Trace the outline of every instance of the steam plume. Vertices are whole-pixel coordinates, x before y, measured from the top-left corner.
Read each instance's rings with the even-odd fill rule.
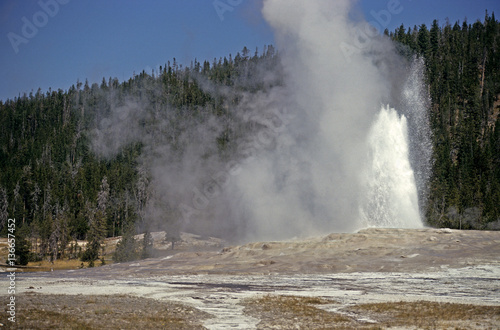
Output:
[[[159,223],[164,222],[167,213],[179,223],[182,229],[249,239],[277,239],[335,231],[352,231],[365,226],[388,226],[421,227],[418,197],[422,208],[430,165],[430,145],[424,88],[422,81],[422,63],[409,64],[399,56],[390,40],[375,33],[366,22],[350,20],[351,2],[346,0],[333,1],[265,0],[262,13],[274,31],[282,63],[273,70],[256,68],[255,79],[267,86],[263,91],[253,93],[219,88],[200,78],[198,82],[210,93],[218,93],[231,100],[237,96],[239,103],[224,105],[233,118],[229,122],[217,117],[201,117],[193,122],[187,121],[174,141],[185,147],[180,155],[172,147],[172,139],[165,141],[164,132],[176,110],[151,111],[159,107],[154,98],[128,101],[124,105],[112,107],[100,128],[95,132],[94,151],[111,156],[124,143],[139,139],[144,145],[143,164],[151,174],[151,184],[155,193],[147,208],[148,218]],[[242,133],[232,136],[235,149],[225,160],[217,156],[215,141],[222,131],[229,128]],[[156,130],[146,130],[132,123],[139,120],[155,122]],[[394,132],[389,143],[381,130]],[[423,157],[415,157],[411,150],[417,150]],[[397,152],[391,151],[395,144],[402,148]],[[130,122],[123,118],[124,109]],[[279,79],[284,84],[272,84]]]
[[[238,177],[240,186],[250,197],[245,204],[251,208],[254,227],[257,236],[279,237],[322,231],[349,231],[365,226],[422,226],[419,215],[414,175],[409,163],[404,177],[393,177],[389,179],[411,185],[405,188],[414,196],[392,195],[384,200],[382,205],[373,202],[380,190],[373,190],[373,171],[369,178],[363,175],[376,159],[369,155],[375,142],[368,135],[382,104],[389,103],[425,117],[425,108],[414,109],[421,86],[409,86],[404,94],[399,85],[409,79],[415,85],[418,78],[409,76],[410,72],[388,39],[374,35],[365,22],[349,21],[350,1],[310,1],[269,0],[264,2],[263,14],[276,33],[276,39],[281,53],[290,101],[285,104],[296,116],[286,133],[279,136],[276,150],[246,168],[243,175]],[[407,138],[405,119],[394,113],[388,125],[400,125],[401,132],[397,138]],[[412,146],[419,145],[418,137],[411,137]],[[382,212],[386,220],[380,222],[373,216],[378,213],[379,220]],[[408,162],[409,153],[406,149],[401,156]],[[398,206],[405,199],[412,200]],[[380,175],[377,180],[388,180]],[[426,137],[420,129],[420,138]],[[390,155],[392,150],[383,150]],[[428,163],[429,157],[421,162]]]

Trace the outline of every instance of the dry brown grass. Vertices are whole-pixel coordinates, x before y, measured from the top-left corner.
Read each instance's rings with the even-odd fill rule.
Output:
[[[323,304],[335,304],[335,302],[320,298],[288,296],[278,296],[268,295],[260,298],[250,299],[245,303],[245,313],[262,320],[258,325],[258,329],[276,328],[281,329],[381,329],[394,328],[417,329],[496,329],[500,328],[500,306],[485,306],[431,302],[426,301],[412,302],[382,303],[357,305],[339,309],[339,313],[329,312],[316,307]],[[367,322],[367,318],[376,323]]]
[[[314,306],[316,305],[331,304],[335,302],[320,298],[311,297],[281,296],[267,295],[261,298],[249,299],[245,304],[245,313],[262,320],[258,325],[258,329],[267,329],[271,328],[288,329],[329,329],[332,325],[345,326],[351,324],[351,319],[345,316],[320,309]]]
[[[72,260],[64,259],[59,259],[53,262],[45,260],[37,262],[29,262],[27,266],[33,268],[28,268],[24,271],[40,271],[63,270],[76,269],[84,267],[88,267],[88,262],[83,262],[77,259],[70,259]],[[96,261],[96,265],[100,265],[100,261]]]
[[[379,321],[379,325],[385,327],[415,327],[423,329],[443,329],[447,328],[464,329],[484,328],[489,329],[500,328],[500,306],[487,306],[460,304],[420,301],[418,302],[398,302],[386,303],[364,304],[359,305],[349,308],[357,313],[369,314],[371,318]]]
[[[78,259],[61,258],[54,261],[45,260],[34,262],[30,262],[25,266],[17,268],[19,272],[30,272],[58,270],[65,270],[76,269],[84,267],[88,267],[89,262],[83,262]],[[101,254],[100,258],[105,258],[105,264],[113,264],[112,256],[116,244],[113,239],[106,239],[104,244],[105,252],[103,257]],[[3,264],[7,258],[8,252],[7,238],[0,238],[0,264]],[[87,243],[84,241],[78,241],[78,245],[84,248]],[[102,264],[100,259],[94,262],[96,267]],[[67,248],[66,250],[67,254],[69,251]]]
[[[203,329],[200,321],[210,316],[194,308],[175,303],[157,301],[152,299],[133,297],[124,295],[102,296],[85,296],[23,294],[16,296],[16,323],[14,324],[7,320],[8,315],[4,309],[0,318],[0,322],[14,329]],[[6,302],[5,297],[0,297]]]

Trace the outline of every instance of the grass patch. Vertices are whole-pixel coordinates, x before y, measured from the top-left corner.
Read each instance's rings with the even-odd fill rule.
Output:
[[[267,295],[260,298],[250,299],[245,302],[245,313],[261,319],[261,321],[258,326],[259,329],[280,327],[284,325],[282,329],[294,328],[307,329],[325,329],[327,325],[345,325],[351,323],[351,319],[343,315],[326,311],[316,307],[315,305],[331,304],[336,302],[320,298],[312,297],[284,296]],[[291,324],[285,325],[288,321]]]
[[[46,271],[67,270],[74,269],[87,268],[90,262],[83,262],[78,259],[59,259],[53,262],[45,260],[36,262],[28,262],[27,268],[23,268],[22,271],[26,272],[41,271]],[[101,266],[101,261],[96,259],[95,266]],[[106,259],[105,261],[107,265],[114,262]]]
[[[320,306],[326,304],[335,304],[335,302],[325,299],[312,297],[280,296],[267,295],[267,296],[247,300],[244,304],[246,314],[261,319],[257,329],[277,328],[282,329],[382,329],[393,328],[426,329],[496,329],[500,323],[500,306],[486,306],[431,302],[427,301],[363,304],[340,308],[339,313],[323,311]]]
[[[1,310],[0,323],[7,325],[13,329],[156,329],[203,329],[200,322],[211,315],[194,308],[173,302],[164,302],[151,299],[120,295],[102,296],[23,294],[18,294],[16,298],[16,323],[14,324],[7,320],[6,306]],[[7,301],[8,297],[0,296],[0,301]]]
[[[16,325],[11,328],[28,329],[54,329],[58,328],[63,329],[73,329],[84,330],[93,329],[89,324],[84,321],[80,320],[77,316],[57,311],[34,308],[29,310],[29,313],[23,312],[21,308],[16,314]],[[9,320],[8,323],[3,324],[11,324]]]
[[[77,269],[89,266],[88,265],[88,262],[83,262],[77,259],[70,259],[72,260],[64,259],[59,259],[53,262],[45,260],[36,262],[29,262],[27,266],[29,267],[33,267],[33,269],[28,268],[27,271],[41,271],[62,270]],[[99,264],[99,262],[96,263]]]
[[[411,326],[425,329],[429,328],[444,328],[448,327],[461,328],[465,329],[470,328],[484,327],[488,328],[500,325],[500,306],[486,306],[462,304],[431,302],[427,301],[420,301],[416,302],[401,302],[366,304],[362,304],[349,308],[357,312],[369,313],[371,318],[378,320],[382,326],[386,327],[405,326]]]

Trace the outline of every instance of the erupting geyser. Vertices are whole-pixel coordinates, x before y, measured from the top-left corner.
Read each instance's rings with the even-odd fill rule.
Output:
[[[423,226],[420,214],[424,207],[430,170],[431,148],[427,116],[427,98],[423,81],[423,62],[417,59],[410,63],[399,55],[391,41],[370,29],[365,21],[352,21],[351,1],[314,0],[310,1],[276,0],[265,0],[263,11],[265,18],[274,29],[285,75],[286,99],[275,100],[295,117],[277,138],[274,150],[260,153],[254,163],[244,167],[244,171],[236,179],[236,184],[243,193],[243,206],[249,219],[247,228],[258,237],[276,238],[330,231],[352,231],[365,227],[388,227],[419,228]]]
[[[414,173],[409,160],[409,144],[407,120],[404,115],[400,115],[393,109],[389,107],[383,107],[377,117],[368,135],[369,157],[364,175],[366,182],[366,198],[361,210],[362,222],[365,226],[409,228],[415,228],[422,227],[419,211],[417,190]]]
[[[143,211],[145,217],[167,231],[171,228],[232,239],[255,240],[271,240],[333,232],[351,232],[366,227],[422,227],[421,215],[425,208],[432,153],[428,117],[428,98],[423,78],[424,66],[421,59],[409,61],[400,56],[390,39],[373,30],[365,20],[354,20],[350,0],[264,0],[262,13],[273,29],[281,63],[269,65],[256,61],[251,75],[242,74],[240,83],[247,88],[231,88],[200,79],[199,84],[210,93],[220,94],[228,103],[223,105],[229,116],[210,116],[211,108],[199,113],[206,117],[176,118],[176,111],[167,106],[159,111],[157,100],[147,98],[154,90],[141,93],[142,99],[118,100],[114,106],[103,106],[106,116],[94,136],[94,149],[106,155],[117,154],[122,146],[133,141],[139,141],[143,144],[142,165],[149,174],[152,193]],[[219,158],[217,139],[231,131],[230,148]],[[181,122],[179,133],[175,133],[175,145],[170,144],[169,129],[172,122]],[[146,127],[141,122],[155,123]],[[254,86],[265,86],[256,91]]]

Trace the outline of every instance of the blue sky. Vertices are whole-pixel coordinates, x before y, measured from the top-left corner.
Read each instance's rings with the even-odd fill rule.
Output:
[[[105,0],[0,0],[0,99],[3,100],[41,89],[45,92],[49,88],[66,90],[77,81],[101,82],[102,78],[115,77],[122,81],[143,70],[150,71],[175,57],[179,63],[188,64],[196,58],[199,62],[238,53],[245,45],[251,50],[273,43],[273,33],[260,15],[261,0]],[[424,23],[430,25],[435,18],[443,25],[447,17],[453,23],[466,17],[470,23],[484,18],[485,8],[500,17],[500,0],[399,0],[400,14],[383,17],[382,25],[392,31],[402,23],[407,27]],[[375,21],[373,14],[383,12],[393,0],[361,0],[355,5],[365,16],[367,21]],[[226,4],[226,11],[218,13],[213,3]]]

